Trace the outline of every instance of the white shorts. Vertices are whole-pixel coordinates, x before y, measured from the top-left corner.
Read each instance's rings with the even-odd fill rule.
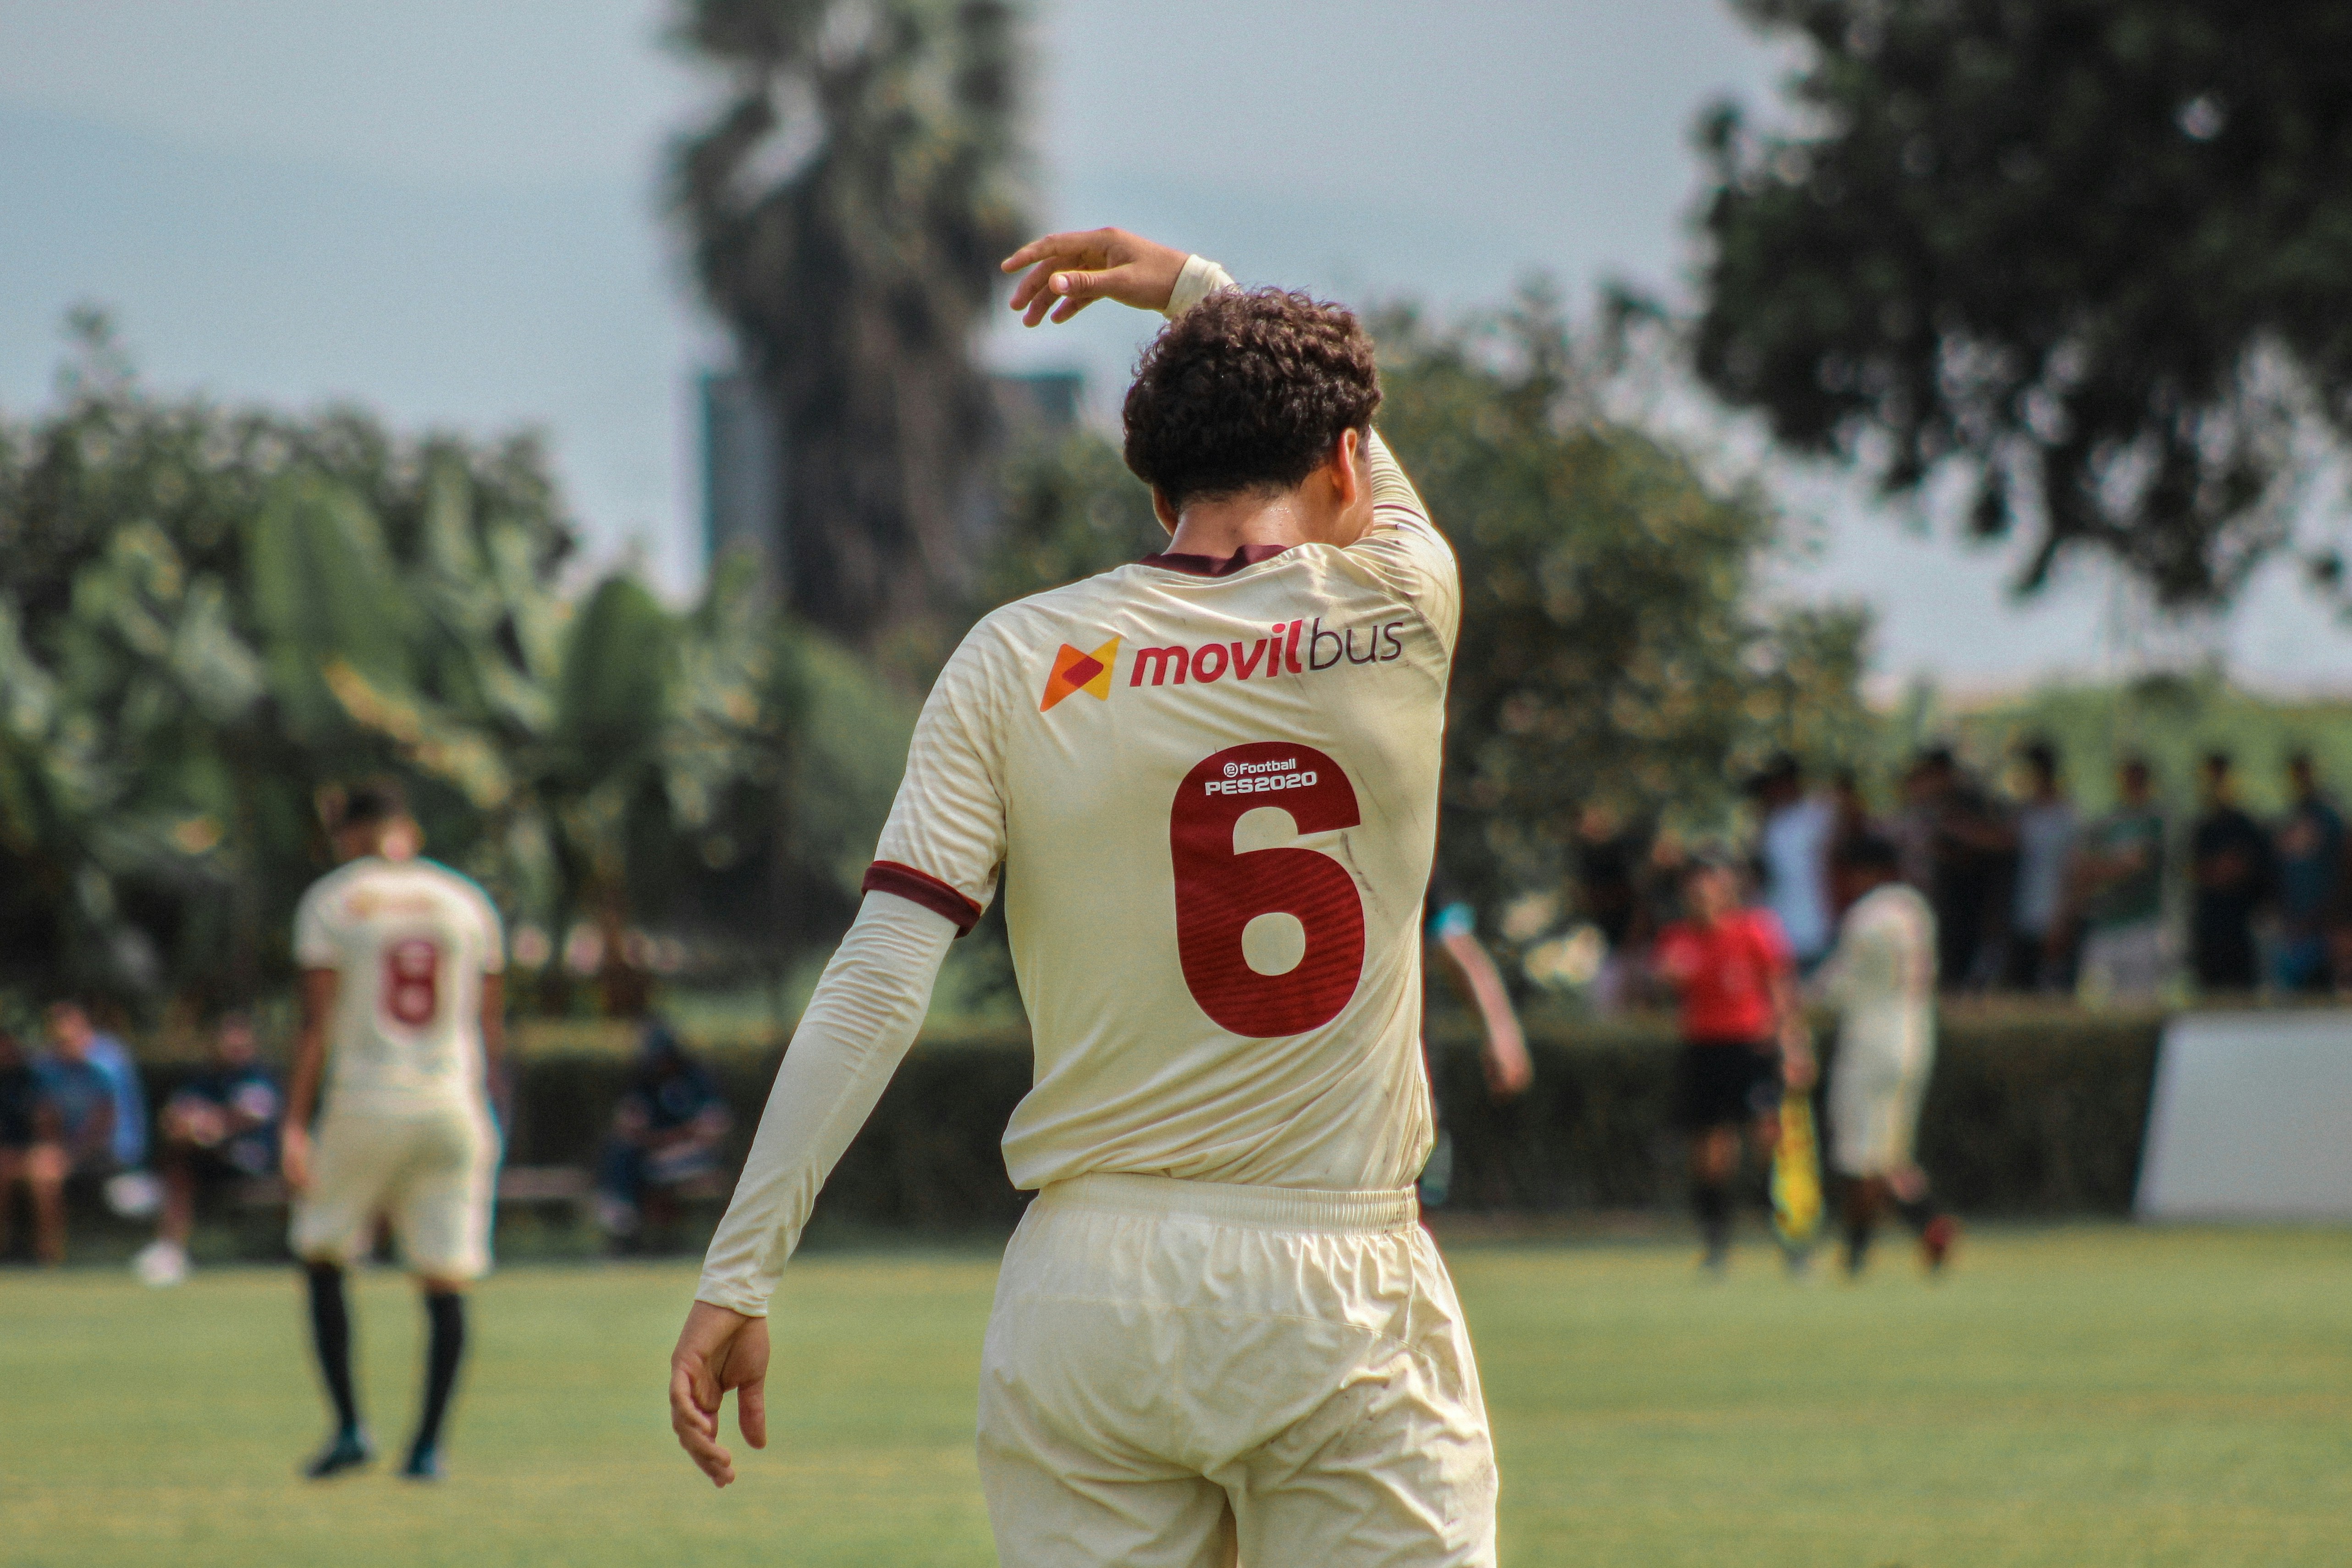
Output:
[[[1828,1097],[1832,1166],[1840,1174],[1853,1176],[1878,1176],[1912,1166],[1916,1128],[1933,1060],[1924,1052],[1908,1061],[1855,1051],[1850,1056],[1842,1052],[1833,1064]]]
[[[391,1113],[356,1107],[342,1110],[331,1104],[316,1134],[310,1187],[293,1206],[289,1245],[305,1261],[347,1262],[366,1248],[377,1216],[388,1217],[408,1266],[418,1274],[450,1280],[478,1279],[489,1270],[489,1235],[499,1149],[494,1125],[482,1107],[457,1105]]]
[[[984,1347],[979,1406],[979,1465],[1002,1562],[1025,1568],[1215,1568],[1238,1562],[1256,1567],[1494,1563],[1496,1472],[1475,1363],[1451,1281],[1407,1191],[1337,1194],[1099,1174],[1047,1187],[1031,1206],[1006,1253]]]

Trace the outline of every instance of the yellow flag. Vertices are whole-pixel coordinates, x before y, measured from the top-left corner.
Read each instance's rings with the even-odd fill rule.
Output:
[[[1780,1134],[1773,1158],[1770,1183],[1775,1228],[1783,1244],[1795,1249],[1809,1245],[1819,1229],[1824,1209],[1816,1130],[1810,1093],[1790,1089],[1784,1092],[1779,1120]]]

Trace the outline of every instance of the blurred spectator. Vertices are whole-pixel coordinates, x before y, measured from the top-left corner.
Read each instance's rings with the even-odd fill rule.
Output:
[[[2311,756],[2298,752],[2286,762],[2292,805],[2274,835],[2277,899],[2281,922],[2279,948],[2274,962],[2274,980],[2284,990],[2294,991],[2326,990],[2331,982],[2327,925],[2343,892],[2346,836],[2344,819],[2320,789]]]
[[[1927,865],[1926,892],[1937,918],[1941,980],[1948,988],[1981,989],[1994,982],[2001,961],[2012,839],[2003,812],[1979,783],[1961,768],[1950,749],[1937,746],[1922,753],[1913,767],[1910,789],[1913,843],[1903,856],[1907,873],[1916,869],[1923,848]]]
[[[2219,751],[2207,755],[2200,771],[2204,810],[2192,827],[2190,852],[2193,891],[2190,916],[2190,953],[2198,987],[2206,991],[2252,991],[2259,984],[2259,967],[2252,925],[2257,909],[2268,897],[2273,881],[2272,841],[2252,817],[2235,804],[2231,757]]]
[[[215,1028],[210,1064],[167,1100],[158,1119],[159,1164],[163,1176],[163,1204],[155,1240],[134,1259],[134,1270],[152,1286],[181,1283],[189,1270],[186,1245],[192,1230],[199,1188],[268,1175],[276,1166],[278,1124],[284,1102],[278,1083],[258,1061],[257,1042],[251,1018],[240,1012],[225,1015]]]
[[[1576,864],[1581,913],[1596,926],[1608,947],[1591,989],[1592,1007],[1602,1015],[1619,1012],[1633,1003],[1640,986],[1640,949],[1647,935],[1640,881],[1646,847],[1638,832],[1627,827],[1614,810],[1598,804],[1587,806],[1580,815],[1577,832]]]
[[[53,1043],[60,1046],[68,1034],[79,1041],[79,1053],[105,1075],[114,1106],[110,1147],[113,1162],[121,1172],[136,1173],[145,1166],[148,1153],[148,1124],[145,1099],[137,1068],[126,1048],[114,1034],[96,1029],[87,1009],[78,1001],[63,1000],[51,1004],[46,1014],[47,1031]]]
[[[1901,880],[1931,898],[1936,879],[1935,838],[1938,810],[1939,770],[1930,764],[1929,754],[1922,753],[1904,770],[1899,786],[1899,805],[1887,825],[1887,837],[1896,846]]]
[[[1738,1167],[1742,1132],[1748,1132],[1751,1156],[1767,1159],[1778,1141],[1781,1084],[1806,1085],[1813,1073],[1810,1040],[1796,998],[1791,956],[1776,917],[1767,909],[1741,907],[1737,873],[1718,860],[1694,857],[1684,877],[1685,918],[1662,930],[1653,953],[1655,970],[1679,994],[1682,1047],[1677,1061],[1675,1124],[1691,1138],[1692,1201],[1705,1245],[1704,1266],[1713,1273],[1727,1263],[1733,1219],[1733,1180]]]
[[[2132,756],[2120,764],[2117,806],[2086,828],[2075,867],[2086,931],[2080,960],[2082,988],[2093,999],[2137,1002],[2155,999],[2163,988],[2167,965],[2162,915],[2165,822],[2153,800],[2151,770],[2145,759]]]
[[[12,1239],[16,1191],[20,1185],[29,1186],[31,1153],[36,1140],[38,1090],[36,1073],[15,1034],[0,1027],[0,1259],[6,1258]]]
[[[646,1228],[648,1208],[659,1218],[681,1200],[718,1195],[725,1138],[732,1124],[731,1113],[713,1075],[691,1059],[672,1031],[657,1019],[645,1025],[634,1080],[616,1105],[612,1134],[600,1161],[597,1203],[599,1223],[615,1241],[631,1240]]]
[[[1784,753],[1774,758],[1750,782],[1748,790],[1762,814],[1758,852],[1762,904],[1775,915],[1800,970],[1809,971],[1827,955],[1835,934],[1829,886],[1829,854],[1837,822],[1832,802],[1806,795],[1801,768],[1794,757]]]
[[[2068,977],[2067,883],[2079,830],[2078,816],[2062,784],[2057,752],[2048,741],[2035,739],[2020,752],[2027,775],[2027,794],[2012,818],[2016,866],[2004,981],[2010,988],[2030,991],[2063,989]]]
[[[33,1196],[37,1255],[44,1264],[62,1263],[66,1249],[64,1190],[67,1181],[78,1176],[109,1176],[117,1169],[114,1153],[117,1097],[112,1081],[88,1055],[92,1035],[88,1030],[53,1030],[53,1051],[35,1061],[34,1138],[25,1161],[25,1176]]]
[[[1885,837],[1874,822],[1855,769],[1843,767],[1832,775],[1829,800],[1834,821],[1830,858],[1832,868],[1830,894],[1840,915],[1843,911],[1843,894],[1833,869],[1841,850],[1865,838]]]

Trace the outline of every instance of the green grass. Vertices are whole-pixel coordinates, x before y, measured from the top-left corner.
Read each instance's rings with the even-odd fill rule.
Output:
[[[1520,1564],[2000,1565],[2340,1563],[2352,1505],[2352,1238],[2341,1232],[2207,1232],[2080,1228],[1976,1237],[1954,1279],[1929,1288],[1897,1257],[1861,1286],[1789,1284],[1754,1251],[1724,1286],[1696,1284],[1680,1249],[1646,1245],[1457,1247],[1453,1260],[1479,1346],[1504,1469],[1504,1561]],[[985,1563],[993,1560],[970,1449],[972,1391],[993,1263],[969,1252],[806,1258],[779,1300],[775,1440],[726,1494],[713,1494],[672,1448],[662,1401],[664,1358],[692,1277],[685,1268],[514,1269],[484,1287],[446,1483],[419,1490],[376,1473],[325,1488],[295,1481],[291,1466],[320,1436],[293,1281],[276,1270],[218,1270],[174,1292],[145,1292],[114,1271],[0,1276],[0,1565],[368,1563],[373,1564]],[[401,1281],[373,1274],[357,1291],[365,1380],[379,1436],[395,1445],[414,1406],[419,1314]]]

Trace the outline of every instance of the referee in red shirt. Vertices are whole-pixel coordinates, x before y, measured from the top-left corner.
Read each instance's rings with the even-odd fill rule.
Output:
[[[1677,1063],[1675,1124],[1691,1138],[1692,1200],[1705,1242],[1704,1267],[1720,1273],[1728,1260],[1733,1204],[1731,1183],[1738,1167],[1742,1129],[1751,1130],[1751,1150],[1766,1159],[1778,1142],[1780,1086],[1806,1087],[1815,1072],[1809,1034],[1798,1003],[1792,955],[1777,919],[1768,910],[1742,906],[1738,872],[1718,858],[1694,859],[1684,877],[1685,918],[1662,931],[1654,948],[1653,969],[1678,993],[1683,1042]]]

